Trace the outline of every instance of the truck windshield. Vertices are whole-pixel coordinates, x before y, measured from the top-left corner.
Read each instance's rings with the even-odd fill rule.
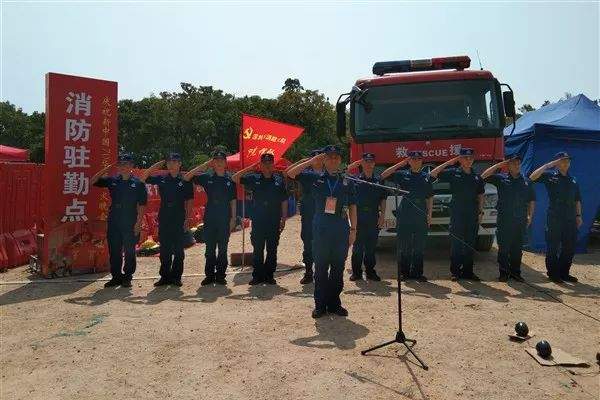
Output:
[[[499,136],[501,127],[498,106],[498,92],[494,81],[489,80],[445,81],[370,87],[363,98],[367,105],[355,104],[355,119],[354,130],[357,140],[371,138],[378,140],[424,139],[450,137],[484,137]]]

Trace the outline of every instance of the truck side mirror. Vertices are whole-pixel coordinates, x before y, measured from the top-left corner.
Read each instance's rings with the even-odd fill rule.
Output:
[[[503,99],[505,115],[514,119],[516,114],[515,107],[515,103],[512,91],[506,91],[508,92],[503,92]]]
[[[336,105],[336,115],[337,119],[336,124],[336,130],[337,136],[341,138],[346,136],[346,102],[338,102]]]

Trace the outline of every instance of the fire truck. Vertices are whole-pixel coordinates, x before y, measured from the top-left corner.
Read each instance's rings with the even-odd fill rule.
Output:
[[[337,131],[340,136],[346,135],[348,124],[350,135],[350,157],[352,161],[359,159],[365,151],[375,153],[378,168],[386,168],[404,158],[410,150],[421,150],[424,155],[424,168],[429,169],[459,154],[461,147],[473,148],[475,152],[474,169],[479,173],[492,164],[503,159],[504,153],[503,131],[508,122],[515,118],[515,104],[512,90],[509,85],[500,83],[490,71],[469,69],[471,60],[467,55],[415,60],[376,62],[373,67],[374,76],[358,80],[349,93],[342,94],[337,100]],[[429,231],[429,236],[448,236],[451,196],[448,184],[435,182],[432,222]],[[493,244],[497,217],[495,207],[498,199],[495,187],[488,184],[485,188],[484,215],[478,231],[477,250],[488,251]],[[395,236],[395,198],[389,195],[385,218],[387,226],[379,232],[381,236]],[[349,124],[347,111],[349,105]]]

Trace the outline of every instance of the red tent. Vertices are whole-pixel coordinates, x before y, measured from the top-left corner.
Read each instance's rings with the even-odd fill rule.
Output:
[[[29,150],[22,149],[1,145],[0,146],[0,161],[19,162],[27,162],[29,159]]]
[[[231,155],[227,157],[227,162],[229,169],[234,170],[239,170],[241,165],[240,164],[240,156],[239,151],[238,153]],[[285,170],[292,163],[283,157],[276,162],[275,167],[278,170]]]

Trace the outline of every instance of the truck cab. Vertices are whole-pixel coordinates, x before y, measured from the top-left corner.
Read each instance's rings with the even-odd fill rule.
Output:
[[[382,170],[406,157],[408,151],[419,150],[424,153],[424,169],[429,169],[459,154],[461,146],[475,149],[474,169],[479,173],[492,164],[503,159],[504,154],[503,131],[509,117],[514,119],[514,101],[511,89],[503,93],[499,81],[487,70],[468,70],[471,60],[466,56],[410,60],[375,63],[373,69],[374,76],[357,80],[351,92],[341,95],[337,105],[339,134],[346,134],[346,106],[349,105],[350,156],[352,161],[359,159],[364,151],[375,154],[378,167]],[[434,182],[433,220],[429,230],[429,236],[448,236],[451,195],[447,184]],[[486,184],[483,221],[479,228],[477,246],[479,250],[489,250],[493,243],[496,227],[496,213],[497,193],[494,186]],[[386,214],[386,227],[379,232],[383,237],[396,235],[395,196],[389,196]]]

